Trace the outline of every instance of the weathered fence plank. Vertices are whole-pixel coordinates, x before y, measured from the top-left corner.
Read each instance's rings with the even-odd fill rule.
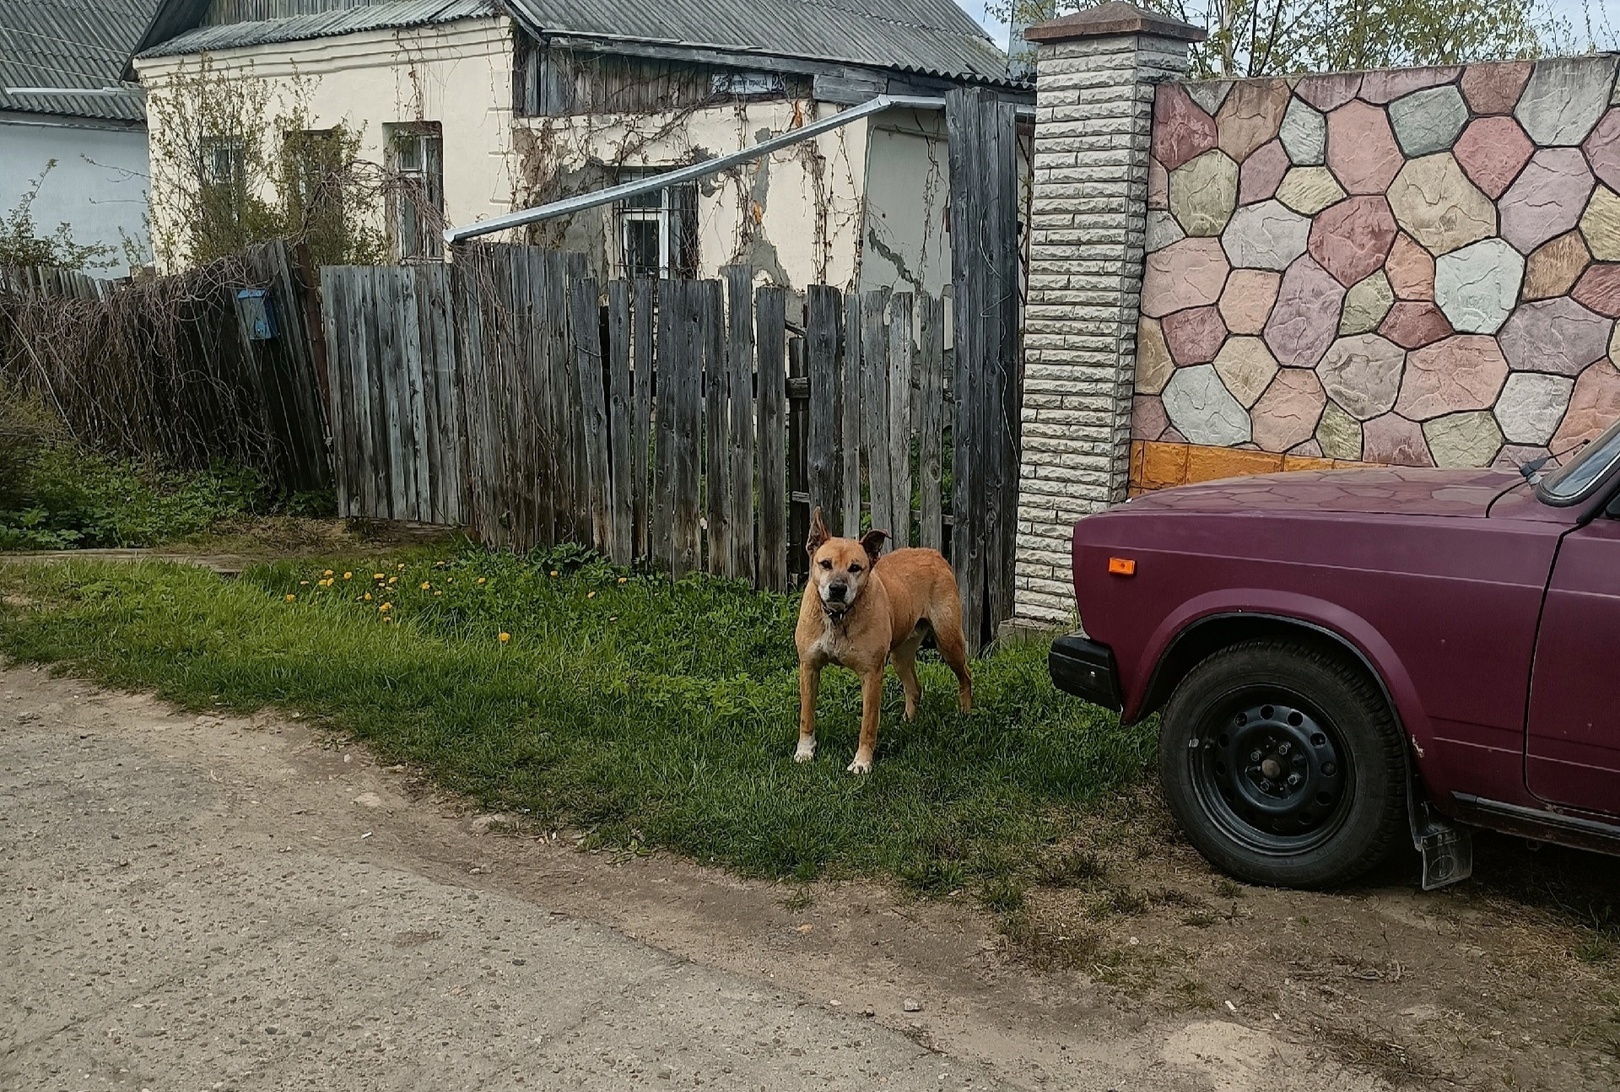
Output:
[[[677,338],[675,366],[669,377],[672,388],[674,424],[673,527],[674,551],[672,571],[677,577],[698,570],[701,560],[701,536],[699,520],[701,419],[702,413],[701,383],[705,358],[714,335],[710,332],[714,311],[711,301],[710,287],[718,294],[718,283],[688,282],[681,285],[680,329]]]
[[[952,191],[952,241],[954,270],[955,368],[953,387],[959,411],[953,423],[953,515],[950,554],[962,596],[964,629],[970,651],[976,653],[983,639],[985,591],[985,537],[982,526],[985,431],[984,371],[989,367],[989,349],[981,317],[987,312],[988,296],[980,247],[983,243],[984,192],[994,181],[986,174],[987,160],[982,154],[983,130],[979,95],[950,92],[946,116]]]
[[[719,282],[698,282],[701,286],[705,316],[704,362],[703,483],[705,523],[707,534],[707,572],[730,576],[732,516],[729,460],[727,390],[728,365],[726,355],[724,301],[719,299]]]
[[[464,503],[460,437],[463,429],[456,380],[453,336],[450,325],[451,306],[450,271],[446,266],[418,267],[418,308],[423,320],[424,367],[431,386],[430,416],[427,436],[430,451],[433,507],[423,518],[437,524],[453,525],[461,522]]]
[[[335,490],[338,514],[345,518],[353,516],[353,503],[349,490],[354,463],[351,445],[353,428],[353,397],[348,385],[352,372],[345,366],[332,377],[330,408]],[[323,309],[324,333],[328,349],[341,359],[346,356],[347,347],[343,340],[340,316],[344,314],[346,299],[344,291],[345,271],[337,267],[322,269],[322,293],[324,298],[333,302]]]
[[[831,286],[811,285],[807,290],[807,328],[806,351],[807,376],[812,394],[808,404],[808,468],[807,481],[811,506],[821,506],[828,521],[841,524],[843,520],[844,467],[843,462],[845,393],[842,355],[843,295]]]
[[[607,351],[610,459],[611,541],[608,553],[616,564],[629,566],[636,557],[635,531],[637,527],[635,469],[637,462],[633,455],[636,397],[632,369],[630,284],[613,280],[608,286],[607,325]]]
[[[758,499],[758,553],[757,582],[760,587],[775,591],[788,590],[787,541],[787,430],[786,291],[778,287],[760,288],[755,297],[757,369],[757,417],[758,469],[756,490]]]
[[[861,448],[865,463],[872,528],[890,532],[897,521],[891,471],[888,398],[889,384],[887,365],[889,338],[885,323],[888,293],[885,289],[865,292],[861,298],[861,344],[863,352],[860,387],[861,403]]]
[[[634,356],[634,408],[631,420],[632,468],[634,479],[632,484],[633,554],[639,558],[653,554],[649,531],[649,465],[653,436],[651,430],[655,355],[654,351],[655,281],[643,277],[635,283],[633,352]]]
[[[913,433],[913,350],[914,296],[909,293],[895,293],[890,300],[888,355],[888,441],[889,481],[893,503],[893,522],[891,532],[896,549],[911,546],[912,490],[911,456]]]
[[[808,396],[794,396],[791,392],[798,387],[808,391],[809,386],[807,356],[808,342],[804,335],[788,339],[788,477],[787,574],[791,586],[796,585],[807,571],[808,561],[804,546],[807,538],[811,506],[810,463],[809,451],[810,411]],[[796,325],[801,332],[806,330],[806,304],[803,295],[795,294],[789,301],[787,320]]]
[[[581,449],[578,456],[583,472],[590,533],[588,540],[594,548],[605,553],[609,551],[612,540],[608,467],[608,430],[603,382],[602,336],[598,286],[595,279],[588,277],[571,282],[571,337],[573,341],[581,399],[579,403]]]
[[[944,411],[943,370],[944,305],[942,299],[924,295],[920,300],[918,374],[919,398],[918,443],[919,545],[938,550],[943,549],[943,513],[941,496],[943,468],[942,452]]]
[[[851,296],[844,315],[844,341],[839,382],[843,395],[841,407],[841,425],[840,466],[842,512],[838,519],[842,526],[841,534],[847,537],[858,537],[861,533],[862,491],[861,458],[863,369],[865,347],[862,341],[862,309],[859,296]],[[834,513],[829,509],[828,518],[833,519]]]
[[[755,363],[753,270],[747,266],[730,266],[723,270],[727,287],[727,396],[729,411],[727,430],[730,496],[728,505],[730,555],[726,574],[736,579],[757,580],[755,557],[755,406],[754,385]]]
[[[687,304],[686,283],[672,280],[661,283],[658,293],[658,337],[656,397],[656,434],[651,532],[648,552],[662,567],[673,571],[676,561],[674,521],[676,424],[676,375],[683,369],[681,342],[686,333],[685,311]]]

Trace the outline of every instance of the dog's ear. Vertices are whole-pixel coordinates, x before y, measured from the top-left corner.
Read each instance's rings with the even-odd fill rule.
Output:
[[[884,540],[892,536],[885,530],[872,530],[865,534],[860,541],[870,560],[875,563],[879,556]]]
[[[824,522],[820,507],[816,506],[813,510],[810,526],[806,542],[807,553],[813,557],[820,547],[828,541],[831,536]]]

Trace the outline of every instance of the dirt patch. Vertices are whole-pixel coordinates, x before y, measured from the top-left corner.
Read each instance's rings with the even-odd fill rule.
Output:
[[[229,800],[233,843],[313,844],[362,864],[405,869],[434,880],[526,899],[559,913],[596,921],[697,964],[741,974],[798,995],[807,1006],[865,1017],[945,1056],[978,1063],[1014,1086],[1169,1092],[1348,1092],[1399,1087],[1574,1090],[1615,1088],[1620,1027],[1620,962],[1613,958],[1611,902],[1620,873],[1607,859],[1548,850],[1533,855],[1503,840],[1481,838],[1477,881],[1435,895],[1415,893],[1404,865],[1351,892],[1315,894],[1249,888],[1218,876],[1172,833],[1152,797],[1123,802],[1074,845],[1054,848],[1043,881],[1005,914],[991,913],[962,896],[920,902],[888,887],[861,883],[775,884],[752,881],[674,857],[590,852],[578,832],[534,828],[519,817],[482,815],[404,766],[379,767],[358,747],[285,716],[203,717],[173,713],[151,698],[110,693],[15,667],[0,673],[0,687],[19,716],[64,716],[192,769]],[[393,950],[416,953],[440,942],[441,923],[423,923],[386,934]]]
[[[1023,909],[1008,918],[1010,953],[1115,987],[1123,1007],[1148,1014],[1199,1013],[1260,1026],[1358,1072],[1375,1074],[1395,1087],[1611,1089],[1620,1081],[1620,945],[1615,892],[1620,891],[1620,861],[1483,834],[1476,838],[1476,879],[1436,893],[1416,890],[1416,859],[1397,860],[1363,886],[1327,895],[1242,886],[1213,871],[1171,828],[1161,806],[1149,795],[1126,809],[1135,819],[1103,818],[1066,859],[1081,862],[1071,881],[1027,892]]]

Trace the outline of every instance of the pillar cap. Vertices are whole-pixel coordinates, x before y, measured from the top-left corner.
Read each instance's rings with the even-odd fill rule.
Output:
[[[1027,28],[1023,37],[1030,42],[1051,43],[1114,35],[1143,34],[1190,42],[1201,42],[1207,38],[1207,31],[1177,19],[1146,10],[1122,0],[1111,1]]]

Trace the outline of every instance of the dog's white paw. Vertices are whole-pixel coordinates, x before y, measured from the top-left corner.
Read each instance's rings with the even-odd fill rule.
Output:
[[[797,763],[806,763],[813,760],[815,752],[815,743],[813,739],[809,741],[800,741],[794,755],[794,761]]]
[[[857,756],[847,767],[848,772],[856,774],[865,774],[870,772],[872,764],[870,759]]]

